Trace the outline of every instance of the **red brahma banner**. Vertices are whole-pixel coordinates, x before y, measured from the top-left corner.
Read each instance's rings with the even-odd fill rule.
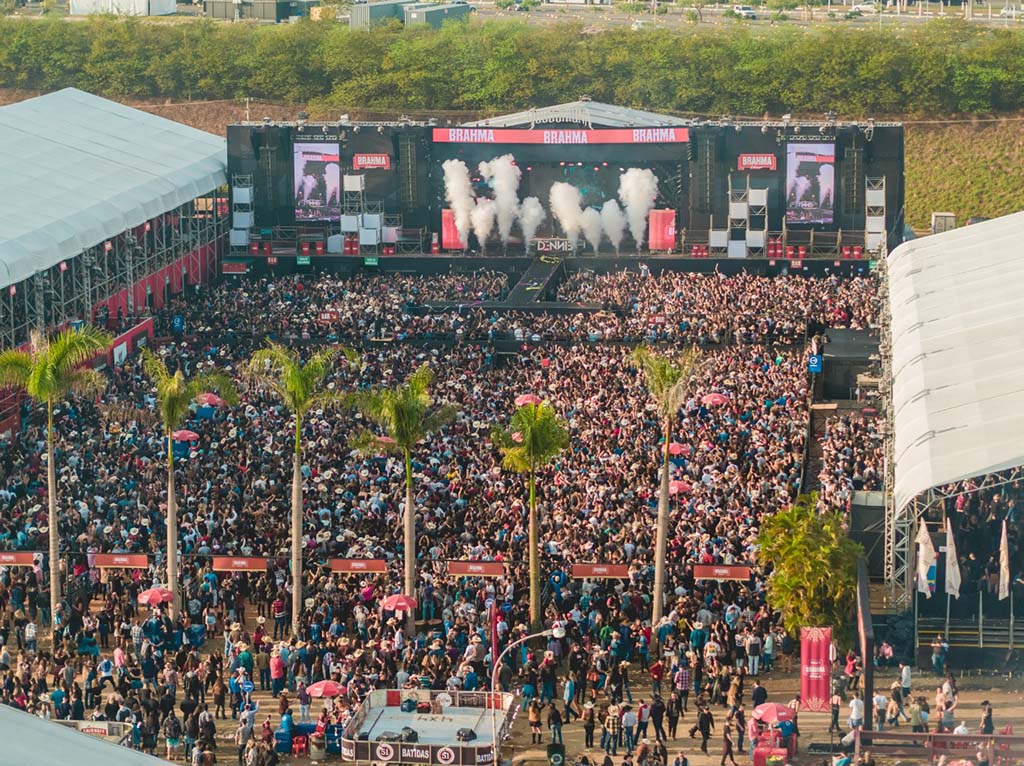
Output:
[[[671,251],[675,249],[676,229],[676,211],[669,209],[654,209],[649,212],[649,231],[648,242],[650,251]]]
[[[446,250],[464,250],[469,246],[460,240],[459,233],[456,224],[454,211],[450,209],[442,209],[442,248]]]
[[[831,693],[830,682],[830,649],[832,637],[831,628],[801,628],[801,709],[816,712],[828,711]]]

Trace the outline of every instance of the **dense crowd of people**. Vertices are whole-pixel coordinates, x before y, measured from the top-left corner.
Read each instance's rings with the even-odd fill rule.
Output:
[[[650,718],[653,739],[643,763],[655,764],[662,720],[673,738],[678,720],[689,713],[707,745],[700,711],[717,702],[730,707],[728,731],[740,753],[748,730],[741,703],[743,684],[774,663],[790,661],[795,648],[764,600],[764,571],[743,582],[694,581],[689,563],[756,564],[759,522],[799,494],[808,414],[804,326],[861,326],[875,321],[872,281],[709,275],[573,276],[561,297],[617,304],[594,316],[414,314],[410,308],[432,300],[491,300],[508,290],[502,274],[476,275],[288,278],[219,284],[165,310],[160,324],[183,312],[187,338],[173,336],[158,352],[187,375],[218,367],[236,375],[266,336],[322,344],[335,337],[361,341],[400,331],[423,338],[430,329],[475,328],[458,344],[360,343],[362,366],[337,365],[327,385],[338,391],[397,384],[422,363],[434,370],[433,395],[458,407],[457,419],[418,447],[412,459],[419,563],[418,633],[407,636],[403,617],[383,610],[380,601],[397,590],[403,553],[396,531],[404,504],[404,464],[397,458],[354,451],[350,438],[365,425],[357,413],[344,409],[311,412],[303,422],[305,589],[299,636],[291,636],[288,559],[292,418],[281,402],[239,378],[242,401],[238,407],[194,407],[187,425],[198,434],[177,460],[182,606],[180,616],[137,606],[138,592],[164,581],[166,488],[165,446],[153,414],[153,389],[136,358],[115,369],[100,400],[75,399],[55,410],[59,534],[72,587],[61,613],[48,615],[48,585],[43,567],[0,570],[0,597],[4,610],[3,700],[48,716],[132,721],[138,746],[152,750],[158,736],[190,758],[223,716],[234,717],[240,764],[262,766],[273,750],[242,687],[245,680],[274,690],[281,717],[301,723],[313,713],[306,685],[331,678],[344,689],[319,717],[323,726],[346,723],[355,703],[371,689],[386,686],[473,690],[489,685],[484,661],[508,642],[524,634],[528,622],[526,493],[522,477],[504,471],[488,433],[508,421],[516,396],[530,391],[551,402],[568,423],[572,444],[539,479],[544,579],[550,578],[545,619],[565,621],[569,635],[543,649],[514,652],[498,678],[502,688],[521,687],[528,710],[562,700],[561,722],[577,716],[604,736],[607,751],[644,746]],[[682,490],[671,499],[667,618],[650,626],[661,426],[626,345],[589,342],[649,332],[648,313],[666,316],[662,341],[712,341],[670,438],[686,447],[672,462],[672,478]],[[0,455],[0,546],[20,550],[46,550],[46,469],[43,423],[31,417],[22,436]],[[830,468],[837,486],[877,478],[857,423],[836,424]],[[627,563],[629,579],[582,581],[566,577],[573,562]],[[488,579],[450,576],[448,560],[505,561],[506,576]],[[333,558],[385,558],[385,575],[334,575],[326,562]],[[150,568],[120,572],[95,568],[95,555],[106,552],[149,554]],[[212,555],[266,556],[265,573],[214,573]],[[481,327],[524,341],[518,354],[496,354]],[[53,624],[60,640],[56,652],[39,651],[37,636]],[[544,333],[567,333],[577,343],[547,344]],[[619,738],[630,726],[633,703],[640,717],[628,740]],[[500,619],[487,623],[492,599]]]
[[[849,511],[854,491],[874,491],[882,489],[884,478],[884,419],[877,416],[847,413],[831,417],[826,421],[824,434],[820,440],[822,448],[822,466],[819,476],[819,503],[821,507]]]

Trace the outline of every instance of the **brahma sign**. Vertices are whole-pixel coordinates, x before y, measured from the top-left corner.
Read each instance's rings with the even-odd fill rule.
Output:
[[[766,170],[775,171],[777,168],[777,157],[773,154],[742,154],[738,156],[737,165],[737,171],[748,171]]]
[[[574,564],[572,567],[572,576],[577,579],[592,578],[610,578],[627,579],[629,576],[629,569],[628,565],[622,564]]]
[[[507,129],[473,127],[434,128],[432,138],[435,143],[512,144],[582,145],[597,144],[687,143],[689,138],[687,127],[629,128],[615,129]]]
[[[267,558],[243,557],[235,557],[221,556],[213,558],[213,567],[214,571],[242,571],[261,572],[266,571],[267,565]]]

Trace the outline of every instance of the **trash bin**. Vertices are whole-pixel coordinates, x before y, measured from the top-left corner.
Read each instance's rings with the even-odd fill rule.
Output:
[[[275,746],[275,752],[282,754],[290,754],[292,746],[292,737],[290,731],[283,729],[278,729],[274,732]]]
[[[315,733],[310,735],[309,744],[309,755],[312,760],[323,760],[326,756],[326,740],[324,735]]]

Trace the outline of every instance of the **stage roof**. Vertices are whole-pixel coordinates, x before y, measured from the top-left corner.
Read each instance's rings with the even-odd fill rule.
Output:
[[[895,504],[900,509],[926,489],[1024,464],[1024,313],[1024,212],[901,244],[888,257],[889,298],[891,314],[894,423]]]
[[[690,122],[678,117],[586,100],[581,100],[563,104],[539,108],[469,123],[468,126],[491,127],[518,127],[529,126],[535,123],[551,124],[564,123],[578,123],[598,127],[618,128],[686,125]]]
[[[60,724],[44,720],[6,705],[0,705],[0,731],[5,732],[2,762],[6,764],[22,764],[34,766],[66,766],[70,763],[80,766],[153,766],[164,762],[151,756],[120,746],[109,741],[86,734]]]
[[[74,89],[66,89],[0,108],[0,200],[0,287],[17,283],[122,232],[226,183],[226,146],[223,138]]]

